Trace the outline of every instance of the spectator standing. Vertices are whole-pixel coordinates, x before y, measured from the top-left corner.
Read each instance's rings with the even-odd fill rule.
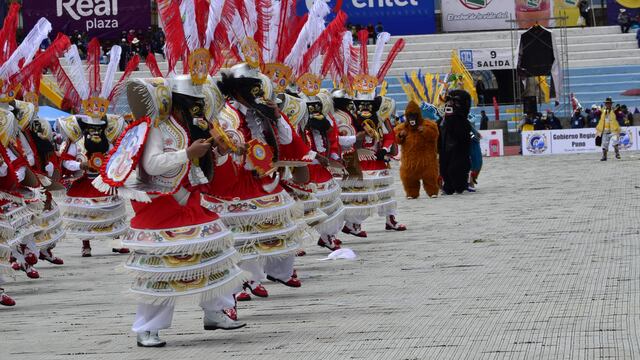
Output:
[[[534,130],[534,123],[536,122],[537,118],[536,114],[532,113],[527,113],[522,119],[518,125],[518,130],[519,132],[528,131]]]
[[[131,57],[131,49],[128,42],[126,38],[122,38],[121,41],[120,45],[122,49],[122,51],[119,64],[119,69],[120,71],[124,71],[126,67],[126,65]]]
[[[485,98],[484,94],[486,89],[484,85],[484,83],[481,78],[478,78],[475,85],[477,95],[479,104],[477,105],[484,105],[485,101],[484,102]]]
[[[548,128],[551,130],[558,130],[563,128],[560,119],[555,116],[554,112],[549,112],[548,115]]]
[[[612,109],[612,100],[610,97],[605,100],[605,109],[602,113],[596,129],[596,136],[601,136],[601,145],[603,154],[601,160],[602,161],[607,161],[607,154],[610,142],[613,146],[616,159],[620,159],[618,140],[620,132],[620,126],[616,118],[615,113]]]
[[[631,26],[631,19],[629,15],[627,14],[626,9],[622,8],[619,13],[617,19],[617,21],[620,26],[622,33],[628,33],[629,30]]]
[[[578,4],[578,8],[579,10],[580,16],[584,18],[585,23],[587,27],[589,27],[593,26],[592,22],[592,18],[590,15],[591,10],[590,5],[588,0],[580,0]]]
[[[572,116],[571,121],[571,128],[574,129],[584,128],[585,126],[585,118],[582,114],[582,108],[578,107]]]
[[[488,122],[489,120],[484,110],[481,111],[480,130],[488,130]]]
[[[374,24],[369,23],[367,27],[368,35],[368,43],[371,44],[375,44],[376,38],[375,29],[373,25]]]
[[[133,40],[136,36],[135,31],[134,29],[130,29],[127,35],[127,41],[130,45],[131,44]]]
[[[137,37],[132,40],[131,45],[130,55],[128,56],[132,57],[136,55],[141,55],[141,44],[140,40]]]
[[[596,127],[599,121],[600,116],[600,112],[596,105],[594,104],[591,109],[590,113],[589,113],[587,118],[588,122],[588,127],[592,128]]]
[[[384,32],[384,28],[381,22],[379,21],[376,25],[375,29],[376,35],[376,36],[381,33]]]
[[[542,114],[537,116],[534,118],[533,123],[534,130],[538,131],[543,130],[548,130],[548,116],[546,112]]]
[[[626,105],[622,105],[621,108],[621,112],[624,126],[633,126],[633,115],[629,112],[627,107]]]

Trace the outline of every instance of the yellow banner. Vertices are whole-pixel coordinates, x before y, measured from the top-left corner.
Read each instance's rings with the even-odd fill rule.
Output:
[[[578,19],[580,15],[579,10],[577,6],[578,0],[554,0],[554,17],[569,17],[566,21],[566,26],[576,26],[578,23]],[[559,20],[556,20],[556,26],[560,25]]]

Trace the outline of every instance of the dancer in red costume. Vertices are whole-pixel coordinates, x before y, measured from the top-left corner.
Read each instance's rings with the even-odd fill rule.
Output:
[[[344,47],[342,67],[336,67],[344,91],[334,91],[334,104],[337,111],[334,115],[341,135],[340,142],[344,152],[349,155],[349,166],[352,170],[350,176],[342,181],[342,198],[346,208],[346,222],[343,232],[360,237],[366,237],[367,233],[361,229],[362,222],[377,211],[378,215],[386,218],[386,230],[405,231],[406,227],[396,221],[396,202],[393,198],[394,192],[392,188],[393,178],[390,172],[388,162],[395,151],[395,137],[390,117],[395,111],[395,105],[391,99],[375,95],[376,88],[383,80],[393,61],[404,45],[403,39],[396,42],[390,51],[386,61],[382,62],[383,48],[390,38],[389,33],[382,33],[378,35],[373,66],[369,72],[368,54],[365,46],[354,48],[348,33],[344,33],[343,40]],[[358,34],[362,44],[366,44],[367,33],[363,31]],[[352,56],[353,50],[358,50],[359,56]]]
[[[56,211],[46,211],[47,204],[44,187],[51,184],[47,174],[38,170],[36,162],[38,158],[23,131],[31,124],[35,111],[32,104],[14,100],[21,86],[26,85],[25,76],[32,73],[29,68],[42,40],[46,38],[51,30],[51,24],[45,19],[40,19],[18,47],[15,40],[20,5],[13,3],[10,8],[0,34],[0,63],[0,109],[12,112],[12,124],[16,124],[16,128],[5,128],[7,137],[5,157],[15,171],[20,184],[19,191],[29,211],[34,215],[29,224],[16,229],[21,236],[15,236],[11,242],[12,254],[11,258],[13,270],[23,270],[29,278],[39,278],[39,273],[32,267],[37,263],[40,252],[36,241],[40,242],[41,247],[45,250],[62,236],[59,220],[55,222]],[[54,51],[60,42],[56,41],[50,53],[57,55]],[[52,262],[60,264],[61,260],[51,256]]]
[[[67,142],[62,154],[62,171],[65,180],[71,183],[63,203],[67,234],[82,239],[82,257],[92,256],[90,240],[97,238],[115,238],[125,233],[127,228],[125,203],[116,195],[99,191],[90,184],[97,176],[107,154],[124,128],[125,122],[122,116],[107,114],[109,107],[123,91],[125,82],[138,65],[139,59],[136,55],[128,63],[124,73],[117,84],[114,79],[122,50],[117,44],[111,48],[109,62],[104,80],[99,77],[100,44],[96,37],[88,44],[88,78],[85,77],[85,70],[75,45],[64,54],[69,67],[64,69],[58,62],[53,68],[59,85],[69,97],[71,102],[82,114],[59,119],[58,127]],[[129,249],[113,247],[111,252],[120,253],[128,253]]]
[[[135,215],[131,220],[130,230],[123,238],[123,245],[134,250],[126,265],[136,277],[130,289],[140,297],[132,329],[137,335],[137,345],[144,347],[160,347],[166,344],[159,336],[159,330],[170,328],[177,299],[194,296],[203,310],[203,326],[205,330],[244,328],[245,324],[231,319],[223,310],[234,306],[233,292],[240,288],[247,276],[237,265],[240,256],[233,246],[233,236],[216,214],[202,207],[199,186],[210,182],[214,173],[214,153],[226,152],[217,145],[212,149],[209,125],[204,116],[206,105],[203,85],[209,81],[211,58],[207,49],[211,47],[211,42],[205,39],[208,27],[204,24],[195,27],[195,5],[193,0],[184,0],[179,4],[174,1],[158,1],[160,16],[165,30],[175,35],[167,42],[168,55],[171,65],[182,60],[189,74],[173,75],[167,80],[161,78],[131,81],[128,86],[129,105],[138,120],[132,124],[116,146],[94,183],[99,188],[107,191],[112,187],[118,187],[122,196],[131,198]],[[130,187],[124,183],[135,167],[138,179]],[[219,10],[212,2],[205,10],[212,14]],[[188,42],[184,35],[200,38],[194,42]]]
[[[268,293],[261,283],[265,277],[290,287],[301,287],[301,282],[293,276],[294,253],[300,248],[303,234],[296,220],[301,216],[294,200],[278,185],[280,176],[277,172],[272,176],[257,176],[259,170],[247,157],[237,158],[228,156],[219,158],[216,173],[222,175],[214,179],[206,191],[203,204],[208,208],[218,211],[234,232],[237,247],[244,256],[240,266],[251,273],[251,280],[244,286],[256,296],[267,297]],[[243,63],[233,66],[230,70],[222,72],[222,81],[217,84],[223,94],[233,99],[227,103],[219,116],[220,126],[237,139],[239,144],[254,142],[273,157],[267,160],[267,171],[273,164],[310,163],[313,155],[281,114],[274,103],[264,98],[264,79],[258,71]],[[237,296],[240,301],[250,299],[249,293],[243,292]],[[255,146],[247,151],[259,151]]]
[[[39,97],[39,86],[42,75],[44,69],[52,65],[70,46],[69,38],[60,34],[46,51],[40,53],[31,63],[23,67],[16,81],[22,83],[22,94],[24,101],[15,101],[14,106],[17,110],[18,124],[21,130],[18,135],[18,147],[22,156],[44,186],[44,206],[37,205],[35,211],[37,215],[34,220],[34,225],[38,231],[34,235],[34,241],[39,251],[39,259],[47,261],[55,265],[62,265],[64,260],[54,255],[52,251],[65,234],[62,224],[62,217],[58,206],[53,198],[53,192],[60,192],[65,189],[61,184],[61,161],[57,153],[57,145],[54,141],[54,133],[49,122],[38,117]]]
[[[26,206],[23,196],[20,191],[20,182],[16,171],[8,155],[8,151],[5,146],[8,145],[10,139],[17,130],[17,125],[12,113],[0,108],[0,232],[0,286],[4,283],[3,275],[13,275],[10,260],[15,246],[19,246],[24,236],[32,236],[34,230],[29,225],[32,220],[33,215]],[[7,306],[15,306],[15,301],[0,287],[0,305]]]

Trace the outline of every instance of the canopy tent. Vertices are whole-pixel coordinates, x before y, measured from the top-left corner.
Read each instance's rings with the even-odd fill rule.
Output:
[[[69,116],[70,114],[66,112],[60,110],[49,106],[39,106],[38,112],[38,116],[40,119],[47,120],[51,124],[52,128],[55,128],[55,123],[58,118]]]

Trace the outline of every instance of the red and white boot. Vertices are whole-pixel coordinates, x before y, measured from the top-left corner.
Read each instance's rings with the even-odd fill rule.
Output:
[[[223,310],[223,311],[228,318],[234,321],[237,321],[238,319],[237,315],[237,311],[235,307],[233,308],[231,308]]]
[[[0,305],[11,307],[9,306],[15,306],[16,302],[9,296],[5,293],[4,294],[4,289],[0,288]]]
[[[387,217],[385,229],[387,230],[400,231],[404,231],[406,230],[406,226],[397,222],[394,215],[389,215]]]
[[[41,276],[39,276],[39,272],[36,270],[30,265],[26,263],[22,264],[21,263],[19,270],[24,271],[29,279],[37,279]]]
[[[47,249],[45,250],[41,249],[40,252],[39,258],[40,260],[44,260],[52,264],[57,265],[63,265],[64,261],[60,258],[52,254],[52,249]]]
[[[353,235],[357,237],[365,238],[367,237],[367,233],[365,231],[361,230],[361,226],[360,224],[350,223],[345,223],[344,228],[343,226],[342,232],[348,234]]]
[[[255,281],[251,281],[247,283],[245,283],[244,288],[250,290],[253,295],[264,298],[268,297],[268,292],[264,286],[260,283]]]
[[[322,234],[318,241],[318,246],[326,248],[330,250],[330,251],[334,251],[341,248],[340,247],[341,242],[339,243],[336,242],[335,236],[332,235],[322,236]]]
[[[251,301],[251,295],[245,290],[244,290],[239,293],[235,294],[235,299],[237,302],[240,301]]]
[[[21,245],[20,246],[20,252],[23,254],[25,263],[28,265],[32,266],[38,263],[38,256],[25,245],[23,244]]]
[[[294,276],[291,277],[286,281],[267,275],[267,279],[271,281],[280,283],[288,287],[292,287],[297,288],[301,287],[301,282],[299,279],[292,277]]]

